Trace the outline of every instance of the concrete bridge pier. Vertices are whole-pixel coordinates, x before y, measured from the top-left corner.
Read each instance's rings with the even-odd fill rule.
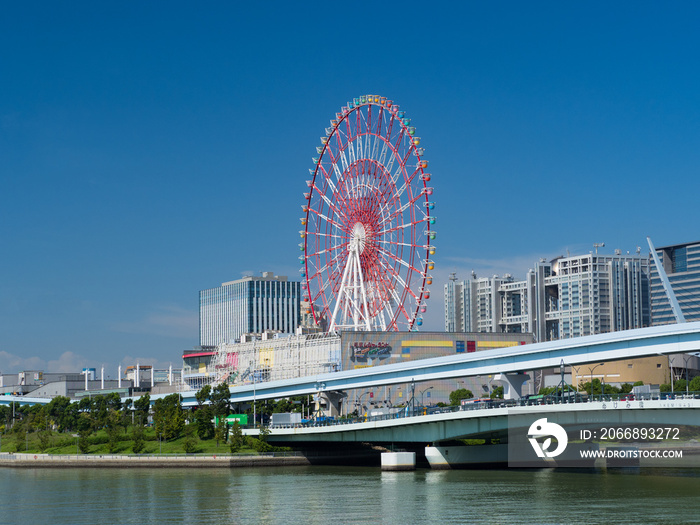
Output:
[[[529,374],[519,372],[517,373],[508,374],[500,373],[495,375],[493,381],[502,385],[504,390],[504,400],[514,399],[516,400],[521,398],[522,385],[530,378]]]
[[[342,410],[343,404],[347,396],[347,392],[335,391],[326,391],[318,393],[317,412],[323,413],[326,417],[337,417],[342,415]]]
[[[415,470],[416,466],[416,452],[383,452],[381,455],[381,470],[386,471],[406,471]]]

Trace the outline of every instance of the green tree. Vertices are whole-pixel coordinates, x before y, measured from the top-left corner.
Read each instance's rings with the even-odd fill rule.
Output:
[[[228,383],[221,383],[214,388],[210,397],[213,414],[220,419],[224,418],[229,415],[230,409],[230,391]]]
[[[145,446],[145,440],[143,426],[137,423],[132,429],[132,450],[135,454],[139,454],[143,450]]]
[[[51,445],[51,430],[42,430],[38,432],[39,444],[39,448],[42,453]]]
[[[602,384],[599,378],[594,378],[592,382],[586,382],[582,384],[580,390],[584,390],[587,394],[592,395],[600,395],[602,392]],[[607,387],[606,390],[607,393]]]
[[[204,405],[194,411],[194,418],[197,434],[200,439],[212,439],[215,434],[215,428],[213,420],[213,413],[211,407],[208,405]]]
[[[451,392],[449,396],[450,406],[456,406],[460,405],[462,399],[470,399],[474,397],[472,392],[469,389],[461,388]]]
[[[225,443],[227,440],[227,428],[225,420],[220,419],[215,428],[215,432],[214,439],[215,437],[217,447],[219,446],[219,442]]]
[[[494,387],[490,396],[491,399],[503,399],[504,393],[504,387],[502,386],[498,386]]]
[[[153,418],[156,434],[161,435],[165,440],[169,440],[177,438],[181,435],[185,425],[185,418],[183,410],[181,406],[181,396],[176,393],[156,400],[153,407]]]
[[[118,393],[113,392],[104,396],[106,405],[107,405],[108,409],[113,410],[120,411],[123,404],[121,398]]]
[[[120,423],[123,428],[126,434],[128,426],[131,422],[133,401],[132,399],[128,399],[122,404],[122,408],[120,412],[121,419]]]
[[[685,379],[679,379],[674,382],[674,391],[677,392],[685,392],[686,390],[686,385],[688,384]]]
[[[90,445],[89,438],[93,432],[93,421],[89,413],[83,413],[79,414],[78,423],[78,447],[81,453],[88,454]]]
[[[10,452],[23,452],[25,448],[25,438],[22,434],[16,433],[14,440],[9,446]]]
[[[185,434],[185,438],[182,444],[184,452],[188,454],[196,452],[197,446],[197,442],[194,436],[195,430],[195,425],[187,425],[184,430]]]
[[[77,403],[71,403],[70,398],[63,396],[57,396],[50,401],[46,406],[47,411],[50,422],[57,426],[57,431],[62,432],[69,430],[74,430],[76,427],[77,419]]]
[[[700,376],[697,376],[691,380],[689,386],[689,390],[695,392],[696,392],[700,391]]]
[[[195,397],[200,408],[210,399],[211,393],[211,385],[204,385],[200,390],[195,393]]]
[[[150,408],[150,395],[146,393],[134,401],[133,405],[134,407],[134,413],[137,423],[142,426],[146,423],[149,414]]]
[[[232,427],[231,432],[229,438],[229,442],[231,453],[235,453],[239,451],[242,446],[244,442],[244,438],[240,424],[236,420]]]
[[[118,450],[121,419],[120,412],[112,407],[108,413],[105,428],[108,438],[107,447],[108,451],[113,454]]]

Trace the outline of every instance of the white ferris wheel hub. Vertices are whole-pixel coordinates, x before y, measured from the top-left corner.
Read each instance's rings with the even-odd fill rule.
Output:
[[[364,251],[366,242],[367,234],[365,227],[361,222],[357,222],[353,227],[352,231],[351,240],[348,247],[348,250],[356,250],[360,254]]]

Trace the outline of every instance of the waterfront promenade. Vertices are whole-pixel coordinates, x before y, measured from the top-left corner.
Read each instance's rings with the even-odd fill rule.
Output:
[[[257,454],[227,454],[157,455],[65,455],[14,453],[0,453],[0,467],[19,468],[229,468],[283,466],[310,465],[311,461],[306,455],[300,452],[291,451]]]

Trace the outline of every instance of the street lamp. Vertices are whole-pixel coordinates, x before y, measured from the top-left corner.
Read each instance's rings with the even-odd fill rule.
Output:
[[[572,365],[571,368],[575,370],[576,374],[576,384],[574,385],[577,393],[580,391],[578,391],[579,379],[579,369],[583,367],[576,367]],[[572,378],[572,383],[573,381],[573,376]]]
[[[604,363],[600,363],[592,367],[586,367],[589,369],[590,373],[591,396],[592,399],[593,393],[593,387],[592,383],[593,377],[593,371],[597,368],[603,365],[604,365]]]
[[[362,408],[362,398],[370,392],[366,391],[361,394],[360,394],[359,398],[357,402],[358,417],[362,417],[361,416],[360,412]]]
[[[688,356],[685,358],[683,358],[685,367],[686,377],[686,395],[688,395],[689,391],[689,384],[688,377],[689,379],[688,368],[688,362],[693,356]]]
[[[256,379],[255,370],[253,367],[253,421],[253,428],[255,428],[256,424]]]
[[[412,415],[415,415],[415,381],[416,380],[412,379],[411,386],[412,393],[411,394],[411,399]]]
[[[565,360],[561,359],[560,364],[560,373],[561,377],[559,393],[559,403],[563,402],[564,396],[565,381],[564,377],[565,373],[565,366],[564,361]]]
[[[422,390],[420,393],[421,397],[421,406],[424,407],[423,396],[425,392],[430,390],[434,388],[435,387],[431,386],[427,388]]]

